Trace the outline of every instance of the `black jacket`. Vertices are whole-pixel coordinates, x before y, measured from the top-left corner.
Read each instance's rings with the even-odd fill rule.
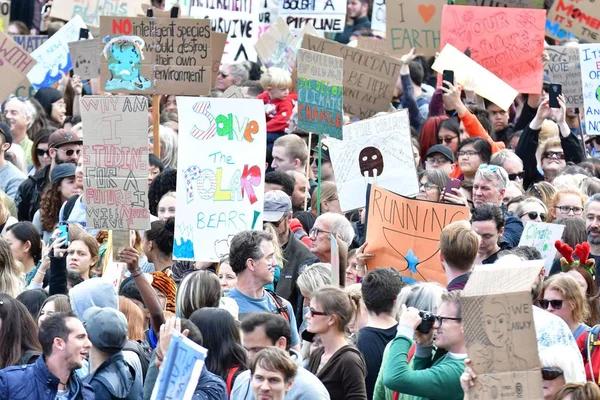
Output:
[[[297,303],[299,292],[296,283],[299,273],[300,266],[308,260],[314,257],[306,245],[296,238],[293,232],[290,229],[288,242],[283,248],[283,253],[284,263],[276,289],[276,293],[287,300],[293,305]]]
[[[134,368],[125,363],[122,352],[117,352],[99,366],[97,370],[92,373],[85,378],[84,382],[89,384],[94,390],[95,400],[111,400],[116,399],[139,400],[142,396],[142,380],[140,376],[136,376]]]
[[[22,182],[18,189],[15,199],[15,203],[17,208],[18,220],[21,221],[32,221],[34,216],[40,205],[40,201],[43,190],[49,183],[50,166],[47,166],[42,169]]]

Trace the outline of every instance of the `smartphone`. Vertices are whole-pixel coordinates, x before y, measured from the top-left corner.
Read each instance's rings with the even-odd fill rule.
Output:
[[[58,226],[60,232],[58,238],[65,238],[65,243],[61,248],[67,249],[66,248],[68,247],[69,243],[68,224],[68,222],[60,222]]]
[[[560,105],[558,101],[558,96],[563,93],[562,92],[562,85],[557,83],[550,83],[549,86],[549,104],[550,108],[560,108]]]
[[[461,185],[461,181],[460,180],[455,178],[451,178],[448,182],[445,188],[444,193],[455,194],[453,190],[451,189],[459,189]]]
[[[80,28],[79,39],[80,40],[87,40],[89,36],[89,29],[84,28]]]
[[[453,84],[454,86],[454,71],[452,70],[443,70],[443,75],[442,79],[443,81],[447,81]],[[447,85],[443,83],[444,87],[447,87]]]

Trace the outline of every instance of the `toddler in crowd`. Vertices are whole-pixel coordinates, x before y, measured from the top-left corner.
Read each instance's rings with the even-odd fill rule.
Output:
[[[268,148],[272,149],[274,141],[279,137],[285,133],[297,102],[297,93],[290,93],[292,85],[292,80],[290,74],[281,68],[271,67],[262,76],[260,81],[265,91],[258,96],[258,99],[263,100],[265,107],[267,126],[267,140]]]

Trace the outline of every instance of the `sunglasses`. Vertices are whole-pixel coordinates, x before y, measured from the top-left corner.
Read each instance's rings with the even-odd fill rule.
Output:
[[[440,143],[443,142],[447,144],[450,144],[453,140],[458,138],[458,136],[452,136],[454,137],[449,137],[439,138],[439,141]]]
[[[524,172],[522,172],[518,173],[508,174],[509,180],[512,181],[516,181],[514,180],[518,179],[522,180],[524,176]]]
[[[58,148],[56,150],[60,151],[65,153],[67,157],[73,156],[73,154],[77,154],[78,157],[82,151],[80,149],[76,150],[72,149],[65,150]]]
[[[426,160],[429,164],[437,164],[442,165],[446,164],[451,161],[445,157],[427,157]]]
[[[554,380],[560,376],[564,374],[565,373],[561,370],[554,368],[549,367],[545,367],[541,369],[542,377],[542,379],[548,381]]]
[[[38,157],[49,156],[49,150],[37,149],[36,150],[36,154]]]
[[[315,310],[315,309],[311,307],[310,306],[309,311],[312,316],[323,316],[328,315],[327,313]]]
[[[548,152],[544,152],[542,158],[547,159],[545,158],[551,159],[564,160],[565,158],[565,156],[563,152],[554,152],[550,151]]]
[[[499,171],[499,167],[495,165],[483,164],[481,164],[478,169],[479,170],[488,170],[495,173]]]
[[[539,214],[540,219],[544,222],[546,218],[546,214],[542,213],[534,212],[527,212],[529,213],[525,213],[519,216],[519,218],[524,217],[522,216],[526,215],[528,216],[530,220],[536,220]]]
[[[219,75],[223,78],[224,78],[228,77],[229,73],[221,71],[219,71]]]
[[[539,304],[542,309],[547,310],[549,306],[550,304],[554,310],[561,310],[564,300],[547,300],[541,299],[543,300],[539,300]]]

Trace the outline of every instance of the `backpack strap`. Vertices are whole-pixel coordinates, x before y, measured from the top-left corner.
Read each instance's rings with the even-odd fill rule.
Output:
[[[594,375],[594,369],[592,363],[592,356],[595,350],[600,344],[599,335],[600,329],[600,325],[596,325],[587,332],[585,341],[584,345],[586,350],[586,354],[591,380],[593,382],[600,383],[600,374],[597,382]]]
[[[284,305],[283,300],[281,297],[274,292],[268,289],[264,289],[276,305],[276,313],[280,314],[283,317],[289,322],[287,323],[291,323],[291,319],[288,308]]]
[[[76,202],[80,195],[78,194],[70,197],[65,204],[63,211],[62,219],[63,220],[59,222],[65,221],[68,221],[68,219],[74,207]]]
[[[228,397],[231,395],[233,384],[233,379],[238,370],[239,370],[240,366],[235,366],[231,368],[230,368],[227,376],[226,385],[227,389]]]

